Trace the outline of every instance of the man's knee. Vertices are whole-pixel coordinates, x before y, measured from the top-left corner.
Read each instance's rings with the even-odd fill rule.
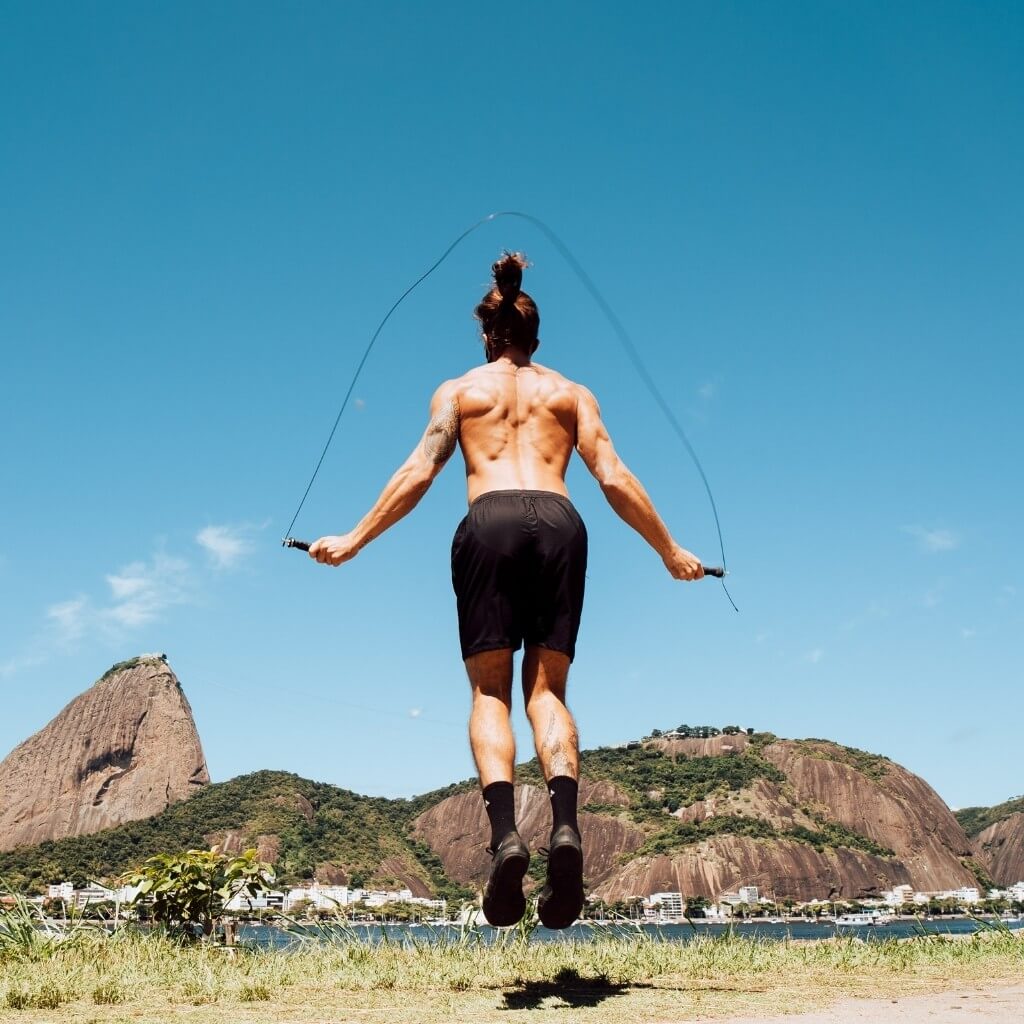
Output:
[[[570,660],[564,653],[536,646],[531,646],[526,649],[523,665],[523,684],[524,696],[527,703],[536,698],[549,694],[564,702]]]
[[[475,696],[495,697],[509,704],[511,696],[513,653],[509,648],[482,652],[465,659],[465,664],[468,676]]]

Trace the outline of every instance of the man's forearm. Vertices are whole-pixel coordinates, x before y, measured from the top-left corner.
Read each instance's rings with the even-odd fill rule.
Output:
[[[658,514],[649,496],[637,478],[623,466],[601,482],[601,488],[609,503],[620,518],[637,531],[662,558],[666,558],[675,543],[667,527]]]
[[[414,509],[432,483],[432,476],[419,467],[407,464],[400,468],[387,484],[374,505],[351,533],[361,549]]]

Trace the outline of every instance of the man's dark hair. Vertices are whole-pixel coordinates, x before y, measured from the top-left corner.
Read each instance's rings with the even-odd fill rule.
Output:
[[[529,294],[521,290],[522,272],[529,264],[522,253],[505,251],[492,266],[494,285],[475,308],[474,317],[480,321],[488,362],[496,360],[508,346],[515,346],[531,356],[538,346],[539,314],[536,305]]]

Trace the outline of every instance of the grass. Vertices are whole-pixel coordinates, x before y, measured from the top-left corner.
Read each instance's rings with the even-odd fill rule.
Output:
[[[450,941],[358,942],[342,929],[327,944],[309,942],[287,952],[244,948],[236,953],[205,945],[183,946],[163,936],[124,931],[112,937],[86,930],[48,946],[45,955],[9,947],[0,954],[0,1017],[14,1021],[89,1024],[188,1022],[198,1024],[387,1020],[389,1024],[438,1021],[458,1016],[486,1024],[526,1017],[532,1022],[594,1020],[596,1006],[603,1022],[681,1021],[696,1017],[785,1012],[819,1007],[844,995],[895,996],[965,985],[1018,981],[1024,968],[1024,940],[1008,931],[988,930],[959,941],[933,936],[865,943],[849,938],[811,943],[777,942],[724,935],[680,944],[638,934],[550,944],[529,942],[527,928],[487,945],[473,929]]]

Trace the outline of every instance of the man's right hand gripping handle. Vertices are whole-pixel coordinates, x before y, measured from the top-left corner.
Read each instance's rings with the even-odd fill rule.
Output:
[[[716,574],[712,571],[705,570],[697,556],[676,544],[664,559],[664,563],[672,576],[676,579],[689,581],[702,579],[706,574]]]

